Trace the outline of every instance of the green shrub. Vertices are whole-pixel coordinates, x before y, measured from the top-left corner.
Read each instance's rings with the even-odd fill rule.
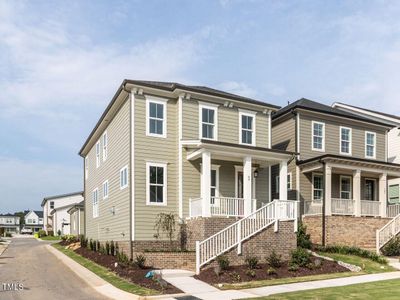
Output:
[[[277,273],[277,271],[273,268],[271,267],[267,269],[267,274],[270,275],[276,275]]]
[[[311,261],[311,254],[304,249],[302,248],[297,248],[297,249],[292,251],[291,254],[291,259],[289,263],[291,265],[295,264],[296,265],[303,267],[306,267]]]
[[[221,270],[227,270],[229,267],[230,263],[229,259],[225,256],[220,255],[220,256],[217,257],[216,260],[218,264],[219,265]]]
[[[96,246],[96,251],[100,251],[100,241],[95,242],[97,243]]]
[[[247,270],[246,271],[246,275],[253,278],[256,276],[256,273],[254,269],[249,269]]]
[[[258,263],[259,261],[257,257],[253,256],[248,256],[250,257],[246,257],[245,261],[249,269],[256,269],[258,267]]]
[[[125,253],[123,252],[118,252],[117,254],[117,258],[118,262],[120,262],[122,264],[127,265],[129,263],[129,259]]]
[[[353,255],[369,259],[378,263],[383,264],[387,264],[387,260],[383,257],[373,252],[356,247],[352,246],[343,246],[336,245],[332,246],[317,246],[316,249],[318,251],[332,253],[336,253],[349,255]]]
[[[41,229],[41,230],[38,231],[38,236],[39,238],[47,236],[46,231]]]
[[[110,243],[107,241],[106,240],[105,247],[105,253],[106,255],[110,255]]]
[[[281,255],[278,255],[275,251],[271,251],[273,252],[266,258],[266,260],[270,267],[276,268],[280,268],[282,264]]]
[[[54,231],[50,230],[47,232],[47,236],[54,236]]]
[[[399,256],[400,254],[400,238],[398,237],[391,239],[382,249],[381,251],[383,255],[388,256]]]
[[[119,245],[117,241],[115,244],[115,256],[117,256],[119,252]]]
[[[233,279],[234,280],[239,282],[240,280],[241,282],[241,278],[240,274],[239,274],[235,271],[231,273],[231,275]]]
[[[299,266],[296,264],[290,264],[288,268],[288,271],[293,272],[295,272],[299,270]]]
[[[143,255],[136,255],[135,261],[134,264],[140,268],[143,269],[145,268],[146,257]]]
[[[115,256],[115,246],[114,241],[111,241],[110,246],[110,255]]]
[[[93,250],[92,251],[94,250],[93,244],[93,241],[90,237],[89,244],[89,250]]]
[[[57,233],[58,236],[61,236],[62,233],[61,230],[58,230]]]
[[[297,246],[301,248],[307,249],[311,249],[312,245],[310,237],[310,234],[307,234],[306,231],[307,227],[303,224],[300,222],[298,227],[297,234]]]

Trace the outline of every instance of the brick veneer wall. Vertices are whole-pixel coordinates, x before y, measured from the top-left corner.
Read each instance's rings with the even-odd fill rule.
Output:
[[[146,258],[146,265],[151,266],[155,268],[162,269],[182,269],[191,271],[195,271],[196,265],[196,256],[195,252],[145,252],[136,254],[143,254]]]
[[[381,228],[391,220],[390,218],[358,217],[345,216],[326,216],[326,245],[341,245],[356,246],[365,249],[374,251],[376,246],[376,230]],[[314,244],[321,244],[322,234],[322,221],[321,216],[302,216],[303,223],[307,226],[307,233],[311,234],[311,239]]]

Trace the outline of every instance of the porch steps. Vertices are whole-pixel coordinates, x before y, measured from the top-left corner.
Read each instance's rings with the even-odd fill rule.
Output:
[[[381,248],[385,245],[392,239],[396,237],[400,232],[400,213],[399,213],[383,227],[380,229],[376,231],[376,250],[379,255]]]

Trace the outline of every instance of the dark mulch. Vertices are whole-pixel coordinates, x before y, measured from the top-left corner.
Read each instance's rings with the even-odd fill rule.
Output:
[[[280,268],[273,268],[276,270],[276,274],[272,275],[268,275],[267,270],[271,267],[267,264],[259,264],[257,269],[254,270],[256,274],[253,278],[245,273],[248,269],[247,265],[237,266],[230,266],[228,270],[224,271],[218,276],[215,272],[213,266],[203,271],[194,277],[210,284],[227,283],[235,283],[271,279],[284,278],[299,277],[303,276],[325,274],[343,272],[348,272],[349,270],[332,261],[323,260],[313,257],[312,256],[312,261],[314,264],[316,259],[320,260],[322,263],[319,267],[315,267],[311,269],[303,267],[301,267],[296,271],[288,271],[288,262],[284,262]]]
[[[159,283],[149,278],[145,278],[145,275],[154,268],[147,267],[143,269],[131,264],[125,265],[120,263],[115,267],[117,260],[115,256],[101,254],[101,253],[92,251],[86,248],[79,248],[74,251],[78,254],[86,258],[91,260],[100,265],[107,268],[115,273],[119,276],[126,279],[131,282],[140,286],[151,289],[159,291],[164,294],[170,294],[181,293],[182,291],[172,285],[168,283],[166,287],[162,288]]]

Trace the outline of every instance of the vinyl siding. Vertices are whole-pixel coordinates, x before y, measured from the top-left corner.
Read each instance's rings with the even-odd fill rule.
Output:
[[[396,163],[400,163],[400,129],[396,128],[393,129],[388,132],[388,161],[391,162]]]
[[[291,117],[285,119],[285,120],[276,124],[273,124],[272,131],[272,148],[277,149],[295,152],[296,150],[296,124],[295,117]]]

